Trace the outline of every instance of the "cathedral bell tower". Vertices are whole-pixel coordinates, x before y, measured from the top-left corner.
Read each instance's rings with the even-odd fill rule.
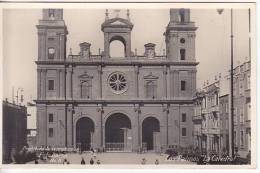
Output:
[[[123,43],[124,47],[124,56],[127,57],[132,57],[130,56],[134,53],[131,52],[131,33],[133,26],[133,25],[130,20],[130,14],[128,9],[127,12],[127,17],[126,19],[119,17],[119,10],[116,10],[117,14],[114,18],[109,19],[108,14],[108,10],[106,10],[106,17],[101,27],[101,29],[104,33],[104,51],[103,55],[105,58],[109,58],[110,56],[110,43],[115,40],[121,41]]]
[[[66,56],[66,37],[68,33],[67,28],[63,19],[63,10],[61,9],[43,9],[43,16],[42,20],[39,21],[39,25],[37,25],[38,33],[38,60],[41,61],[55,61],[64,60]]]
[[[190,9],[170,9],[170,21],[167,27],[166,28],[165,37],[166,45],[167,59],[172,61],[179,62],[195,62],[195,32],[197,28],[194,23],[190,21]]]

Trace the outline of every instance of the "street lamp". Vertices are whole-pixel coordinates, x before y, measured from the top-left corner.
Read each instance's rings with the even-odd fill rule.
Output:
[[[230,22],[231,27],[230,34],[231,47],[230,62],[231,60],[230,69],[230,74],[231,78],[230,91],[231,104],[230,108],[231,114],[231,125],[230,130],[231,128],[231,135],[230,133],[231,138],[230,145],[231,153],[230,153],[232,158],[234,158],[234,109],[233,86],[233,36],[233,9],[231,8],[230,12],[231,24]],[[217,9],[217,12],[221,15],[224,10],[225,9]]]

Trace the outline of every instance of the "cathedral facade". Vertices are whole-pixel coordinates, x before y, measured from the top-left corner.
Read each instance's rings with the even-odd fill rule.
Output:
[[[87,42],[80,43],[80,53],[76,55],[66,54],[66,40],[68,32],[63,16],[63,9],[43,9],[43,16],[37,25],[38,33],[37,87],[37,146],[43,146],[79,148],[88,151],[91,147],[108,151],[123,150],[123,151],[158,150],[180,146],[185,147],[193,144],[192,135],[193,95],[196,89],[196,67],[197,63],[195,59],[195,34],[196,28],[194,22],[190,22],[190,9],[170,9],[170,20],[165,32],[166,51],[164,55],[157,55],[155,51],[155,44],[151,43],[144,44],[145,50],[144,55],[138,55],[131,50],[131,32],[134,26],[130,19],[128,10],[126,19],[118,17],[110,18],[106,11],[106,17],[101,26],[104,36],[104,47],[102,52],[97,55],[91,54],[91,44]],[[122,42],[124,46],[124,57],[116,58],[110,56],[110,43],[116,40]]]

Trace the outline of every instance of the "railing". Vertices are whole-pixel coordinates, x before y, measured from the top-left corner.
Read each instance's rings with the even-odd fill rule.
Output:
[[[105,147],[106,151],[124,151],[125,149],[125,144],[123,143],[105,143]]]

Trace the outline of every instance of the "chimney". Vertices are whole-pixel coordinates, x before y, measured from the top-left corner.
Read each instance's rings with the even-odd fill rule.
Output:
[[[150,43],[148,43],[144,45],[145,49],[145,51],[144,55],[149,58],[154,58],[155,54],[155,48],[156,44]]]
[[[81,43],[79,44],[80,48],[80,56],[83,58],[90,58],[90,48],[91,44],[86,42]]]

